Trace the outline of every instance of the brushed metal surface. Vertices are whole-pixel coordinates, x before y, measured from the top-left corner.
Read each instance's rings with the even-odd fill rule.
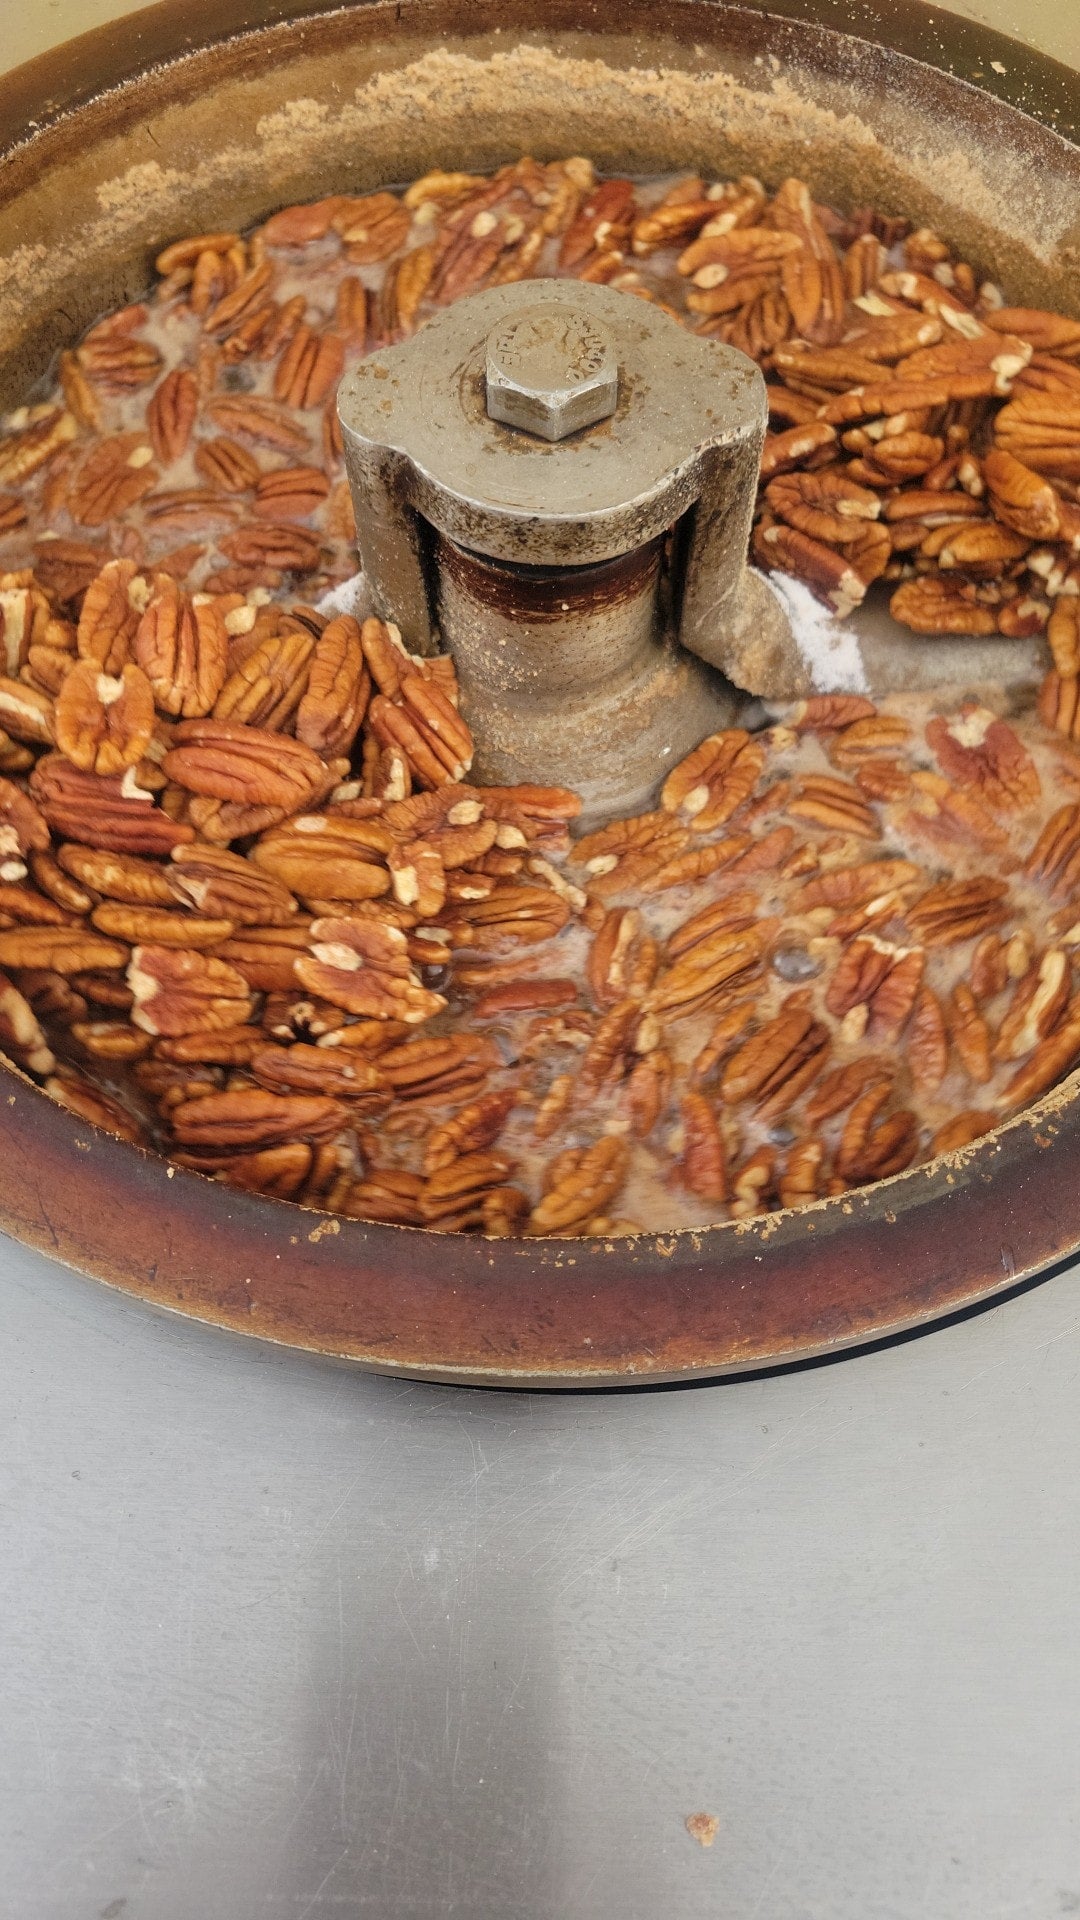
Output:
[[[947,1328],[840,1364],[689,1389],[567,1397],[437,1388],[372,1377],[154,1313],[3,1243],[0,1254],[3,1551],[0,1560],[0,1908],[12,1920],[917,1920],[1054,1920],[1080,1911],[1080,1539],[1077,1461],[1080,1279],[1076,1270]],[[718,1816],[716,1845],[704,1852],[682,1826],[696,1810]]]

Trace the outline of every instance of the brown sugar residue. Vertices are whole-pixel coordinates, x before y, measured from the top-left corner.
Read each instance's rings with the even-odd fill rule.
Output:
[[[688,1833],[704,1848],[712,1847],[719,1830],[719,1819],[715,1815],[705,1812],[695,1812],[686,1816],[684,1824]]]

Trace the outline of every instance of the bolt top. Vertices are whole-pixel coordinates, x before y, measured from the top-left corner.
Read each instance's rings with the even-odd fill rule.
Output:
[[[486,344],[486,405],[489,418],[556,442],[615,413],[618,396],[618,365],[612,336],[605,326],[575,306],[549,299],[529,305],[506,318],[489,334]]]

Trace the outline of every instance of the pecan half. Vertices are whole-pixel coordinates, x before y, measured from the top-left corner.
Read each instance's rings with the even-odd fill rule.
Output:
[[[677,813],[698,831],[705,832],[727,820],[750,795],[757,783],[764,765],[765,748],[741,729],[732,729],[709,737],[669,774],[662,789],[661,803],[668,812]]]
[[[347,1119],[347,1109],[338,1101],[327,1096],[279,1095],[261,1088],[237,1088],[183,1101],[171,1110],[170,1121],[176,1141],[186,1146],[254,1148],[300,1140],[314,1141],[325,1139],[340,1131]]]
[[[545,1193],[530,1215],[527,1230],[532,1235],[564,1235],[578,1230],[596,1215],[604,1212],[623,1187],[630,1157],[625,1142],[615,1137],[606,1137],[591,1147],[573,1150],[559,1156],[549,1169]]]
[[[311,952],[296,959],[296,976],[307,988],[349,1013],[368,1018],[399,1019],[412,1026],[430,1018],[447,1004],[444,998],[423,986],[408,954],[406,937],[399,929],[372,921],[324,917],[313,922],[310,930]]]
[[[134,638],[135,657],[151,685],[156,703],[167,714],[188,717],[207,714],[213,706],[225,680],[228,651],[228,635],[218,602],[211,598],[183,595],[170,575],[158,575]]]
[[[957,786],[974,790],[986,805],[1012,814],[1030,808],[1040,798],[1041,786],[1034,762],[1012,728],[987,709],[966,704],[952,717],[937,716],[926,724],[926,738],[945,774]]]
[[[282,807],[291,810],[301,808],[321,784],[325,774],[324,762],[301,742],[251,727],[206,719],[183,720],[174,730],[174,746],[164,757],[163,766],[167,777],[193,793],[250,806]]]
[[[30,777],[30,790],[51,828],[64,839],[77,841],[94,848],[121,853],[165,854],[178,844],[195,838],[192,827],[174,820],[153,804],[153,794],[140,788],[133,768],[121,776],[102,776],[77,769],[59,755],[50,754],[39,760]]]
[[[105,673],[90,659],[76,663],[65,677],[56,700],[52,725],[58,749],[78,768],[103,775],[120,774],[139,763],[148,749],[156,721],[153,692],[144,674],[133,663],[122,666],[118,678]]]
[[[208,953],[146,944],[135,948],[127,970],[127,982],[133,996],[132,1021],[149,1034],[174,1036],[234,1027],[248,1020],[253,1004],[246,981],[232,966]]]

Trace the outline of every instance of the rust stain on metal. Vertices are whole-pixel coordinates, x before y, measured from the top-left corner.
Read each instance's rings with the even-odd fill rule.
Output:
[[[564,569],[533,567],[492,561],[440,538],[437,543],[438,564],[449,572],[477,604],[510,618],[536,623],[559,622],[569,615],[586,615],[634,601],[657,579],[664,542],[659,538],[614,559],[587,567]]]

